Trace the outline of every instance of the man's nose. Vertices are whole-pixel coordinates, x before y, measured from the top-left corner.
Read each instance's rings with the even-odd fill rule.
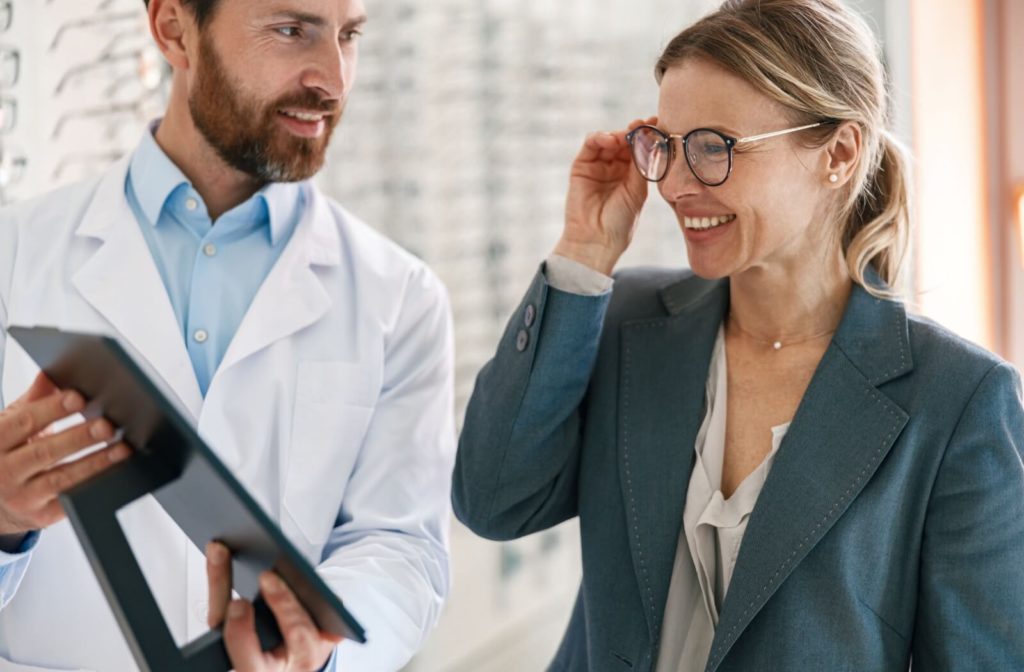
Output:
[[[317,49],[314,56],[315,61],[305,74],[302,82],[304,86],[318,90],[326,99],[339,100],[344,96],[347,83],[346,69],[348,57],[338,44],[326,40]]]

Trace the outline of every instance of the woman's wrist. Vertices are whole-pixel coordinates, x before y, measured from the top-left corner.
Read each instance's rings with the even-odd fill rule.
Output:
[[[621,251],[610,250],[607,246],[597,243],[582,243],[567,241],[561,238],[554,248],[553,253],[570,259],[586,266],[607,276],[611,276],[622,253]]]

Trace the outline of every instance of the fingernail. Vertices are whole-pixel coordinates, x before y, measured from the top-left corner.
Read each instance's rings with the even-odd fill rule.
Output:
[[[90,428],[89,433],[92,438],[98,441],[102,441],[108,439],[113,435],[113,431],[109,423],[104,420],[97,420]]]
[[[233,600],[228,604],[227,614],[228,618],[235,619],[242,617],[245,613],[245,604],[240,600]]]
[[[221,544],[216,542],[211,544],[210,549],[209,558],[214,565],[222,565],[226,561],[227,549]]]
[[[131,452],[130,448],[123,444],[120,444],[109,450],[108,455],[110,462],[116,462],[121,461],[130,456]]]
[[[283,587],[279,578],[274,573],[264,573],[261,578],[263,588],[265,592],[273,594],[281,592]]]
[[[78,412],[84,408],[84,399],[76,392],[69,392],[64,394],[62,401],[64,409],[69,412]]]

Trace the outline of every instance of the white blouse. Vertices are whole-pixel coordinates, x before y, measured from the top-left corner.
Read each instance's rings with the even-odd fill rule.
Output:
[[[683,520],[664,615],[657,672],[703,672],[709,656],[720,609],[727,592],[748,520],[790,423],[772,427],[772,449],[761,464],[743,480],[731,497],[725,500],[720,489],[725,445],[727,408],[727,365],[724,330],[720,328],[713,351],[706,388],[707,409],[695,443],[696,456],[683,513]]]

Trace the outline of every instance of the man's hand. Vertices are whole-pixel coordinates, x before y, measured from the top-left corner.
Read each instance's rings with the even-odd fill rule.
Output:
[[[342,637],[319,631],[311,617],[285,583],[274,572],[264,572],[260,578],[261,594],[275,617],[285,643],[272,651],[262,652],[256,632],[253,606],[246,600],[231,600],[231,566],[229,549],[219,542],[210,542],[206,549],[209,595],[208,625],[213,629],[223,624],[225,646],[236,672],[315,672],[326,664],[334,648],[342,641]]]
[[[50,526],[64,518],[65,514],[57,498],[59,494],[87,480],[128,457],[132,451],[124,444],[118,444],[95,452],[72,462],[60,464],[62,460],[85,448],[109,441],[115,435],[110,423],[103,419],[83,423],[59,433],[51,433],[48,429],[52,424],[83,410],[86,401],[77,393],[59,390],[41,373],[26,394],[0,413],[0,536],[7,538]]]

